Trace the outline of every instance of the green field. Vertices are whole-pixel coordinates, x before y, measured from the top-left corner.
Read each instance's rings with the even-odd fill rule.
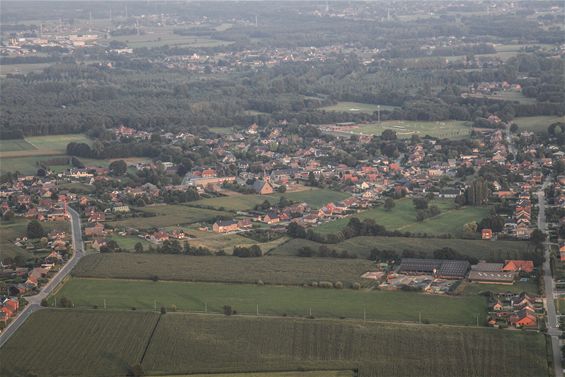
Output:
[[[199,374],[184,375],[164,376],[162,377],[353,377],[353,370],[339,371],[324,370],[322,371],[314,371],[302,372],[298,371],[288,372],[263,372],[239,373]]]
[[[67,145],[72,142],[78,142],[90,144],[90,139],[82,134],[64,134],[62,135],[36,136],[32,137],[27,137],[25,140],[36,148],[40,150],[49,150],[56,151],[61,153],[65,153]]]
[[[370,209],[354,215],[360,219],[373,219],[376,223],[384,226],[388,230],[397,230],[415,233],[442,234],[450,234],[456,236],[460,236],[463,232],[463,225],[472,221],[479,221],[488,215],[489,211],[488,207],[467,207],[456,209],[453,200],[435,200],[430,202],[430,205],[436,205],[442,210],[441,214],[435,217],[427,219],[421,222],[416,221],[416,210],[411,200],[407,199],[395,200],[396,205],[392,210],[387,212],[381,207]],[[349,218],[344,218],[325,223],[317,227],[316,231],[321,234],[332,234],[338,232],[344,228],[350,220]]]
[[[73,276],[81,277],[135,279],[149,279],[155,275],[164,280],[213,282],[254,283],[261,279],[265,284],[284,285],[300,285],[314,281],[342,281],[347,288],[352,283],[361,280],[359,276],[368,271],[374,270],[374,263],[364,259],[346,260],[327,258],[301,258],[280,256],[274,257],[250,258],[239,258],[227,256],[205,256],[199,257],[179,255],[106,253],[102,254],[88,255],[81,260],[73,271]]]
[[[565,123],[565,116],[534,116],[530,117],[518,117],[513,119],[513,122],[517,124],[521,130],[528,130],[536,132],[547,132],[548,126],[556,122],[560,122]]]
[[[22,139],[12,139],[8,140],[0,140],[0,152],[13,151],[31,150],[36,149],[33,145],[30,144],[26,141]]]
[[[108,308],[117,309],[129,309],[133,307],[144,310],[152,310],[155,305],[169,307],[174,304],[180,311],[203,312],[206,306],[208,312],[221,313],[224,305],[230,305],[241,314],[256,314],[258,304],[261,315],[273,315],[306,316],[311,312],[313,316],[325,318],[352,318],[362,319],[366,310],[366,319],[385,321],[403,321],[418,322],[420,312],[422,319],[434,323],[469,325],[477,324],[477,315],[480,323],[484,323],[486,316],[486,302],[484,297],[476,296],[449,297],[409,292],[311,288],[238,284],[199,283],[162,281],[99,279],[75,278],[66,283],[49,302],[53,304],[55,299],[59,300],[62,296],[71,299],[74,305],[81,308],[103,307],[105,299]]]
[[[335,112],[362,113],[366,113],[371,114],[378,110],[378,105],[354,102],[338,102],[337,104],[320,108],[320,110]],[[393,111],[396,107],[394,106],[380,105],[380,109],[383,111]]]
[[[517,282],[513,285],[487,284],[481,284],[474,282],[467,282],[463,284],[464,286],[462,290],[464,295],[476,295],[488,291],[495,293],[504,293],[508,292],[517,293],[527,292],[528,294],[535,295],[539,295],[539,291],[537,283],[533,280],[529,280],[528,282]]]
[[[14,240],[19,237],[25,236],[28,220],[21,218],[16,218],[12,221],[8,222],[0,221],[0,261],[8,257],[12,258],[18,255],[22,255],[27,258],[34,256],[31,252],[13,244]],[[68,222],[46,222],[41,224],[46,232],[48,232],[54,229],[69,231],[70,230],[70,226]]]
[[[394,130],[399,138],[409,138],[415,134],[423,137],[427,135],[440,138],[453,138],[457,139],[466,137],[470,134],[471,130],[464,121],[456,121],[452,120],[435,122],[425,121],[391,120],[378,123],[361,124],[350,128],[348,134],[371,135],[380,135],[384,130],[389,129]]]
[[[496,100],[518,102],[524,104],[535,104],[537,99],[533,98],[524,96],[521,92],[513,91],[501,91],[491,95],[477,94],[469,94],[469,97],[478,98],[484,98]]]
[[[376,237],[364,236],[362,237],[355,237],[336,244],[324,245],[339,252],[345,250],[357,254],[361,259],[369,256],[370,250],[377,248],[383,250],[393,250],[400,254],[405,250],[425,253],[428,257],[432,256],[433,251],[447,246],[462,254],[491,261],[499,261],[507,259],[519,259],[522,252],[535,250],[529,242],[515,241],[491,241],[455,239],[421,238],[395,237]],[[317,251],[322,244],[302,239],[292,239],[272,251],[272,255],[295,255],[297,250],[302,247],[308,246]]]
[[[225,210],[240,211],[253,209],[257,205],[263,203],[266,199],[273,204],[277,203],[282,195],[293,202],[305,202],[314,208],[320,208],[328,203],[343,200],[351,195],[341,192],[325,189],[313,189],[303,191],[291,192],[280,194],[275,193],[271,195],[246,195],[230,196],[204,199],[191,203],[191,205],[204,206],[210,206],[218,209],[223,207]]]
[[[34,314],[0,351],[0,374],[8,376],[23,376],[32,373],[43,376],[125,376],[130,365],[141,364],[146,376],[177,374],[255,372],[237,377],[333,377],[335,372],[325,374],[303,375],[301,371],[343,370],[358,368],[361,377],[469,377],[486,376],[509,377],[547,377],[549,372],[547,365],[545,339],[541,334],[495,330],[491,329],[421,325],[384,324],[355,321],[210,316],[170,313],[160,316],[154,313],[120,312],[116,311],[42,310]],[[258,372],[258,371],[300,371],[281,376]]]
[[[31,64],[6,64],[0,65],[0,76],[4,77],[9,74],[22,74],[24,75],[33,72],[39,72],[43,70],[51,65],[51,63],[33,63]]]
[[[205,221],[210,221],[218,217],[232,218],[233,214],[226,212],[199,208],[182,205],[154,205],[140,208],[142,211],[156,214],[156,216],[148,217],[134,217],[112,222],[113,226],[122,226],[140,228],[156,228],[195,223]]]
[[[186,35],[188,36],[178,35],[173,33],[173,27],[166,26],[162,27],[146,27],[142,29],[143,34],[137,35],[128,35],[111,37],[110,39],[127,43],[128,47],[134,48],[167,46],[190,47],[216,47],[230,44],[231,42],[217,40],[206,37]]]
[[[42,155],[30,157],[2,157],[3,152],[0,153],[0,173],[13,172],[19,171],[20,173],[25,175],[30,174],[35,174],[40,166],[41,162],[54,158],[65,157],[64,155],[47,155],[49,156]],[[12,152],[4,152],[4,153],[14,153]]]

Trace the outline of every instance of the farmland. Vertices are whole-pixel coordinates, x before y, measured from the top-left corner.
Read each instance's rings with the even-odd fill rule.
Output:
[[[215,282],[253,283],[262,280],[265,284],[300,285],[313,281],[326,280],[334,281],[339,280],[348,285],[359,280],[360,275],[373,269],[373,264],[367,260],[350,260],[298,258],[281,256],[257,258],[244,258],[211,256],[196,257],[172,255],[142,254],[117,254],[99,254],[87,256],[81,260],[73,272],[73,276],[84,277],[133,279],[148,279],[156,276],[164,280]]]
[[[331,370],[359,368],[360,375],[365,377],[456,376],[544,377],[548,375],[544,335],[476,328],[391,324],[335,320],[319,320],[209,316],[169,313],[161,316],[157,324],[158,314],[114,311],[43,310],[34,314],[0,351],[0,363],[3,375],[13,375],[20,372],[39,373],[43,376],[105,376],[126,374],[129,366],[140,363],[146,375],[249,372],[254,371]],[[235,375],[230,377],[342,377],[343,373],[307,374],[278,374],[264,373]],[[147,351],[142,359],[143,348],[147,345]],[[228,377],[221,374],[215,377]]]
[[[163,46],[167,45],[173,47],[215,47],[230,44],[231,42],[222,41],[203,36],[185,36],[176,34],[173,32],[173,28],[165,26],[166,27],[148,27],[143,34],[118,36],[111,38],[114,40],[125,42],[130,48],[155,47]],[[225,24],[220,26],[223,28],[229,27],[232,25]]]
[[[550,124],[557,122],[565,123],[565,116],[534,116],[530,117],[517,117],[512,121],[517,124],[521,130],[528,130],[536,132],[546,132]]]
[[[365,309],[366,319],[385,321],[401,321],[418,322],[420,312],[422,319],[431,323],[474,325],[478,321],[483,323],[486,317],[486,302],[484,297],[476,296],[451,297],[399,291],[383,291],[312,288],[235,284],[174,282],[166,281],[95,279],[75,278],[66,283],[49,302],[53,304],[55,299],[59,300],[63,297],[70,298],[75,306],[83,308],[102,307],[105,301],[108,307],[114,309],[135,309],[152,310],[155,305],[169,307],[173,305],[180,311],[203,312],[222,313],[223,305],[230,305],[241,314],[256,314],[257,308],[262,315],[275,315],[304,316],[310,313],[315,317],[328,318],[346,318],[363,319]]]
[[[25,257],[31,257],[30,252],[13,244],[13,241],[18,237],[25,236],[28,220],[17,218],[9,222],[2,222],[0,226],[0,261],[7,257],[13,258],[17,255],[22,255]],[[68,222],[46,222],[42,224],[45,231],[48,232],[55,229],[68,231],[70,226]]]
[[[396,205],[391,211],[385,211],[382,207],[370,209],[354,215],[362,220],[365,219],[373,219],[377,223],[384,226],[388,230],[400,230],[405,232],[437,234],[451,234],[457,236],[463,234],[463,225],[472,221],[479,221],[488,215],[488,208],[484,207],[467,207],[456,209],[452,200],[437,200],[430,202],[430,205],[436,205],[442,210],[441,214],[435,217],[427,219],[421,222],[416,221],[416,210],[411,200],[405,199],[395,201]],[[349,218],[344,218],[326,223],[316,228],[316,231],[322,234],[335,233],[343,229],[349,221]]]
[[[389,129],[394,130],[399,138],[409,138],[415,134],[421,136],[429,135],[434,137],[443,138],[464,138],[470,134],[471,128],[467,126],[465,122],[452,120],[435,122],[427,121],[391,120],[378,123],[361,124],[353,126],[345,127],[343,133],[349,134],[372,135],[380,135],[384,130]]]
[[[337,104],[320,108],[322,110],[336,112],[364,113],[372,114],[378,110],[378,105],[354,102],[338,102]],[[386,110],[391,111],[395,109],[395,106],[380,105],[380,109],[384,111]]]
[[[376,248],[383,250],[394,250],[400,254],[405,250],[409,250],[418,253],[422,252],[431,257],[434,250],[446,247],[452,248],[461,254],[487,260],[520,259],[520,253],[533,250],[533,248],[528,242],[512,241],[498,241],[494,242],[479,240],[451,239],[423,238],[395,237],[377,237],[363,236],[349,239],[339,243],[324,245],[339,252],[345,250],[354,253],[363,259],[368,256],[371,249]],[[316,251],[322,244],[307,240],[301,239],[292,239],[272,251],[271,254],[278,255],[295,255],[297,250],[302,247],[309,246]]]
[[[292,201],[297,202],[305,202],[314,208],[319,208],[330,202],[339,201],[350,196],[346,193],[325,189],[310,189],[305,191],[289,192],[283,194],[261,195],[242,195],[226,197],[221,197],[206,199],[191,203],[192,205],[203,206],[209,206],[218,209],[222,209],[234,211],[241,211],[253,209],[257,205],[262,203],[267,200],[274,204],[278,202],[281,196],[283,196]]]

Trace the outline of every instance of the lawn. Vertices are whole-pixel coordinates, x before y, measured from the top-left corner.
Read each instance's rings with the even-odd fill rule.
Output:
[[[133,227],[141,229],[148,228],[158,228],[200,222],[212,221],[218,217],[230,218],[234,215],[228,212],[192,207],[185,205],[156,205],[139,208],[141,211],[155,214],[155,216],[147,217],[133,217],[122,220],[111,222],[115,226],[120,226]]]
[[[30,150],[37,149],[32,145],[30,144],[26,141],[22,139],[11,139],[9,140],[0,140],[0,152],[11,151],[15,151]]]
[[[332,112],[337,112],[360,113],[366,113],[371,114],[377,111],[379,107],[375,104],[370,104],[354,102],[338,102],[337,104],[320,108],[322,110]],[[390,111],[395,110],[396,106],[380,105],[380,109],[384,111],[385,110]]]
[[[330,202],[339,201],[351,196],[349,194],[341,192],[325,189],[310,189],[304,191],[290,192],[283,194],[275,193],[271,195],[242,195],[225,197],[221,197],[205,199],[190,203],[190,205],[203,206],[210,206],[218,209],[222,209],[230,211],[240,211],[251,210],[257,205],[263,203],[266,199],[273,204],[277,203],[282,195],[293,202],[305,202],[314,208],[319,208]]]
[[[66,157],[63,155],[41,155],[25,157],[4,157],[3,155],[10,153],[29,153],[37,151],[35,150],[31,150],[27,151],[0,152],[0,173],[13,172],[19,171],[22,174],[35,174],[39,167],[41,162],[51,159],[61,157]]]
[[[30,252],[20,247],[14,245],[13,242],[17,237],[25,236],[28,220],[21,218],[16,218],[9,222],[0,221],[0,261],[8,257],[12,258],[18,255],[22,255],[27,258],[33,256]],[[48,232],[54,229],[58,229],[68,231],[70,230],[70,226],[68,222],[44,222],[42,225],[45,231]]]
[[[399,291],[372,291],[366,290],[309,288],[265,285],[178,282],[164,281],[101,279],[74,278],[66,283],[49,301],[51,304],[63,297],[71,299],[75,307],[82,308],[102,307],[105,299],[108,308],[117,309],[129,309],[133,307],[144,310],[151,310],[155,305],[169,307],[175,305],[179,311],[200,312],[222,313],[224,305],[230,305],[241,314],[256,314],[257,304],[261,315],[274,315],[305,316],[311,314],[316,317],[329,318],[344,318],[362,319],[365,311],[367,319],[385,321],[399,321],[418,322],[420,312],[423,320],[432,323],[475,325],[478,317],[480,323],[484,323],[486,316],[486,298],[478,296],[467,296],[451,297]]]
[[[533,251],[533,248],[529,242],[521,241],[491,241],[455,239],[421,238],[395,237],[373,237],[365,236],[352,238],[336,244],[325,244],[331,249],[335,249],[339,252],[345,250],[356,254],[361,258],[366,258],[374,247],[383,250],[393,250],[400,254],[405,250],[413,251],[417,253],[421,252],[429,257],[433,256],[433,251],[447,246],[464,255],[495,262],[507,259],[520,259],[521,252]],[[297,250],[307,245],[317,251],[322,244],[302,239],[292,239],[270,252],[274,255],[295,255]]]
[[[537,283],[533,280],[529,280],[528,282],[518,282],[513,285],[487,284],[481,284],[474,282],[470,282],[464,283],[463,294],[468,295],[477,295],[483,292],[489,291],[495,293],[507,293],[505,292],[519,293],[526,292],[531,295],[539,295],[539,291]]]
[[[565,116],[534,116],[530,117],[520,117],[514,118],[513,122],[517,124],[521,130],[528,130],[536,132],[547,132],[548,126],[556,122],[560,122],[565,123]]]
[[[31,317],[0,351],[0,372],[4,375],[25,375],[32,373],[43,376],[122,376],[127,374],[129,366],[140,363],[146,375],[192,375],[196,373],[220,373],[253,372],[229,377],[342,377],[342,373],[306,374],[302,371],[347,370],[359,368],[360,375],[372,377],[452,377],[498,376],[503,377],[548,377],[548,370],[544,337],[540,334],[496,330],[484,328],[451,327],[427,325],[384,324],[358,321],[268,318],[211,316],[170,313],[160,316],[153,313],[144,313],[111,311],[51,310],[47,309],[34,313]],[[287,371],[287,374],[277,375],[268,371]]]
[[[372,135],[380,135],[384,130],[389,129],[394,130],[399,138],[409,138],[415,134],[421,136],[429,135],[434,137],[443,138],[452,138],[456,139],[466,137],[470,134],[471,130],[464,121],[456,121],[452,120],[435,122],[427,121],[389,120],[378,123],[361,124],[349,127],[345,133],[349,134]]]
[[[40,150],[49,150],[56,151],[61,153],[65,153],[67,145],[72,142],[77,142],[90,144],[90,139],[83,134],[63,134],[61,135],[38,136],[32,137],[27,137],[25,140],[36,148]]]
[[[353,215],[361,219],[373,219],[377,223],[384,226],[388,230],[397,230],[415,233],[442,234],[451,234],[455,236],[460,236],[463,232],[463,225],[472,221],[479,221],[488,215],[489,211],[487,207],[467,207],[456,209],[452,200],[435,200],[430,202],[430,205],[436,205],[442,210],[441,214],[435,217],[427,219],[421,222],[416,222],[416,210],[411,200],[407,199],[395,200],[395,207],[390,211],[386,211],[381,207],[373,208]],[[332,234],[340,231],[346,226],[351,218],[343,218],[323,224],[317,227],[316,231],[321,234]]]
[[[200,257],[179,255],[145,254],[132,254],[116,253],[88,255],[81,260],[73,271],[73,276],[81,277],[135,279],[148,279],[157,276],[162,280],[213,282],[254,283],[261,279],[265,284],[278,285],[300,285],[314,281],[342,281],[347,288],[354,282],[360,281],[360,275],[375,268],[373,263],[365,259],[348,259],[344,260],[329,258],[302,258],[279,256],[256,258],[240,258],[228,256],[204,256]]]

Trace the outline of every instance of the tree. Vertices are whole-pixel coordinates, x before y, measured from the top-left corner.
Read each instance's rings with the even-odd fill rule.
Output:
[[[306,234],[306,229],[302,226],[295,222],[291,222],[288,226],[287,229],[287,233],[290,237],[297,238],[306,238],[307,232]]]
[[[45,234],[43,227],[40,222],[36,220],[33,220],[28,223],[27,228],[27,237],[33,239],[42,238]]]
[[[515,133],[517,133],[519,129],[519,127],[516,123],[512,123],[510,127],[510,132]]]
[[[381,136],[382,140],[391,141],[395,140],[397,139],[397,135],[395,131],[390,129],[386,129],[382,132]]]
[[[478,229],[478,224],[475,222],[472,222],[464,224],[463,229],[464,232],[469,233],[476,233]]]
[[[546,234],[542,231],[539,229],[535,229],[532,233],[530,239],[531,242],[537,245],[541,245],[546,239]]]
[[[118,161],[114,161],[109,165],[109,169],[111,174],[116,176],[120,176],[124,175],[127,171],[127,165],[125,161],[123,160],[116,160]]]
[[[281,185],[277,188],[277,192],[281,193],[285,193],[287,190],[287,189],[286,185]]]
[[[482,178],[476,178],[467,189],[465,193],[466,203],[474,206],[478,206],[486,204],[488,198],[489,192],[487,182]]]
[[[233,310],[231,306],[227,305],[224,305],[223,310],[224,315],[229,316],[231,316],[233,314]]]
[[[424,198],[414,198],[413,201],[413,203],[416,209],[419,210],[427,209],[428,207],[428,200]]]
[[[395,206],[395,201],[391,198],[387,198],[384,203],[384,209],[387,211],[391,211]]]
[[[7,221],[11,221],[14,217],[14,212],[11,210],[6,210],[2,216],[2,220]]]
[[[142,253],[144,249],[143,250],[143,246],[141,242],[137,242],[134,246],[134,251],[137,253]]]

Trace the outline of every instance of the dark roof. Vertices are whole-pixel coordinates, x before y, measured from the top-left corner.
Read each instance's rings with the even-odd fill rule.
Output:
[[[237,224],[237,222],[233,220],[221,220],[216,222],[218,226],[223,226],[223,227],[232,225]]]
[[[471,268],[473,271],[488,272],[502,272],[502,270],[504,266],[504,264],[500,263],[494,263],[480,262],[477,264],[472,266]]]
[[[471,271],[469,275],[469,280],[474,281],[480,281],[503,282],[507,282],[509,283],[514,281],[515,276],[515,272],[491,272],[475,271]]]
[[[402,258],[398,272],[414,273],[417,272],[433,274],[435,269],[436,275],[447,277],[464,277],[471,266],[468,261],[460,260],[423,259],[413,258]]]

